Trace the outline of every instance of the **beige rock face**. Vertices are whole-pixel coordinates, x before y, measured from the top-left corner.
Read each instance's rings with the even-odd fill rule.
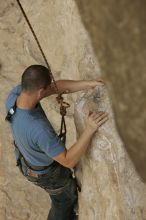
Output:
[[[97,87],[95,91],[90,91],[82,94],[76,103],[75,110],[75,122],[78,135],[82,132],[85,126],[85,122],[90,110],[101,110],[109,112],[109,121],[107,122],[99,128],[98,132],[96,132],[88,150],[86,154],[78,165],[77,168],[76,174],[82,186],[82,190],[79,201],[79,210],[80,220],[88,219],[97,220],[135,220],[145,219],[146,215],[146,187],[136,172],[133,166],[121,140],[116,130],[115,124],[110,102],[108,96],[106,89],[103,87]]]
[[[121,136],[124,141],[126,149],[128,152],[138,172],[146,183],[145,161],[146,159],[146,140],[145,136],[146,126],[146,107],[145,100],[146,88],[145,84],[146,80],[146,67],[145,63],[146,57],[146,18],[145,14],[146,8],[146,1],[128,0],[117,1],[111,0],[95,0],[91,1],[87,0],[76,0],[83,22],[90,36],[90,37],[94,51],[102,69],[105,79],[106,80],[112,101],[114,112],[116,116],[116,122]]]
[[[64,96],[71,105],[66,118],[68,132],[67,139],[67,147],[69,147],[76,141],[76,132],[74,122],[74,118],[77,130],[77,137],[81,133],[85,125],[85,119],[89,111],[93,109],[102,109],[108,111],[110,116],[109,120],[95,135],[87,153],[82,159],[77,168],[77,174],[82,185],[82,191],[79,197],[79,211],[81,220],[141,220],[146,218],[146,187],[136,172],[132,163],[117,132],[112,111],[106,89],[99,87],[94,91],[89,91],[86,93],[71,94]],[[12,87],[20,82],[20,78],[22,73],[27,66],[37,63],[45,64],[35,42],[15,1],[13,0],[0,1],[0,65],[0,93],[1,95],[0,100],[1,104],[0,113],[0,145],[1,149],[0,154],[0,202],[0,220],[41,220],[46,219],[50,205],[49,196],[41,189],[31,184],[22,177],[15,165],[15,159],[12,144],[12,138],[9,127],[4,120],[5,114],[4,101],[9,91]],[[97,58],[93,52],[90,39],[91,39],[82,23],[77,6],[73,0],[48,0],[31,1],[20,0],[31,22],[44,50],[56,79],[93,79],[101,76],[101,71],[99,67],[102,63],[103,59]],[[59,132],[60,122],[59,108],[54,97],[50,97],[42,102],[42,104],[54,128]],[[117,70],[122,71],[122,67],[115,63],[113,57],[111,57],[112,67],[113,72]],[[103,31],[99,29],[99,36],[102,36]],[[118,48],[118,41],[114,49]],[[97,40],[101,42],[102,37]],[[123,68],[128,66],[127,62]],[[99,20],[103,20],[102,15]],[[77,100],[74,110],[74,104]],[[124,58],[120,57],[123,62]],[[86,1],[85,7],[88,5]],[[108,39],[112,39],[111,35]]]

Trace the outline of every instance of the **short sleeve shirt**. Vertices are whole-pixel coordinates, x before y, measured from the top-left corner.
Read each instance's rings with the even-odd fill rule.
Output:
[[[38,104],[34,109],[30,110],[23,109],[19,108],[16,108],[16,112],[12,117],[12,123],[10,123],[12,131],[13,137],[22,154],[26,160],[27,161],[32,165],[37,166],[46,166],[52,163],[53,161],[52,157],[54,157],[60,154],[65,151],[65,147],[63,142],[60,139],[45,114],[45,113],[42,108],[40,103],[38,103]],[[17,96],[19,96],[21,92],[21,87],[22,86],[18,85],[11,91],[6,101],[6,111],[8,112],[13,105],[14,105],[17,98]]]

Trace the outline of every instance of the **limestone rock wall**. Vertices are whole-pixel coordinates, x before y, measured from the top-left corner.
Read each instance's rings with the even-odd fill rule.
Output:
[[[146,140],[145,136],[146,124],[146,113],[145,109],[146,107],[145,100],[146,88],[145,84],[146,80],[146,67],[145,63],[146,57],[146,18],[145,14],[146,8],[146,1],[128,0],[117,1],[113,0],[95,0],[91,1],[87,0],[75,0],[78,6],[82,20],[89,35],[97,58],[99,62],[108,87],[112,101],[114,112],[116,116],[116,123],[121,136],[124,141],[126,149],[128,152],[137,170],[146,183],[145,161],[146,155]]]
[[[103,125],[99,129],[95,134],[85,156],[81,160],[76,169],[76,174],[82,187],[82,191],[80,195],[79,204],[79,212],[80,220],[88,219],[97,220],[136,220],[145,219],[146,215],[146,185],[142,181],[136,172],[133,165],[117,132],[111,107],[106,88],[102,87],[96,87],[95,92],[91,91],[84,93],[82,93],[75,105],[75,122],[78,135],[82,132],[85,127],[86,118],[90,111],[94,110],[98,111],[99,110],[105,111],[109,113],[109,120]]]
[[[76,132],[74,122],[74,117],[78,136],[84,127],[85,116],[88,114],[89,108],[98,108],[100,103],[100,108],[107,110],[110,114],[110,121],[100,129],[99,133],[95,135],[88,152],[83,158],[77,169],[77,174],[82,185],[82,192],[79,199],[80,209],[80,219],[89,220],[122,219],[131,220],[140,220],[146,218],[145,209],[145,186],[136,173],[122,142],[115,127],[113,114],[109,102],[106,89],[98,88],[94,91],[90,91],[85,94],[80,93],[65,95],[66,99],[71,105],[67,115],[67,127],[68,131],[67,140],[67,147],[71,146],[76,140]],[[15,159],[12,144],[12,139],[9,127],[4,120],[5,114],[4,101],[9,91],[12,87],[20,82],[20,78],[22,73],[27,66],[37,63],[44,64],[43,60],[35,42],[15,1],[13,0],[0,1],[0,4],[0,74],[0,100],[1,104],[0,113],[0,158],[0,202],[0,220],[41,220],[46,218],[50,204],[49,196],[42,190],[25,180],[21,175],[15,166]],[[91,39],[82,22],[78,8],[74,0],[66,0],[62,1],[58,0],[43,0],[31,1],[20,0],[31,22],[44,50],[56,79],[91,79],[99,77],[101,74],[97,58],[93,51]],[[59,108],[54,97],[50,97],[42,102],[42,104],[49,118],[57,132],[59,132],[60,122]],[[74,112],[74,104],[77,99],[77,104]]]

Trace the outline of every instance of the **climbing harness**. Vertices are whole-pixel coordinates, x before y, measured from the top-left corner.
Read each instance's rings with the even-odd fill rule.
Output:
[[[15,101],[14,106],[11,107],[6,116],[5,119],[6,120],[10,122],[11,122],[13,114],[14,115],[15,114],[17,106],[16,107],[16,103]]]
[[[70,107],[70,104],[64,101],[63,95],[64,91],[63,93],[59,93],[59,91],[55,80],[48,62],[44,52],[43,51],[43,50],[38,39],[34,30],[24,10],[21,3],[20,4],[20,0],[16,0],[25,19],[30,29],[37,44],[43,57],[47,67],[48,67],[50,73],[55,87],[56,93],[59,95],[56,98],[58,102],[60,105],[60,113],[62,118],[61,119],[61,123],[60,132],[59,136],[61,140],[65,143],[66,143],[66,132],[67,134],[65,119],[66,111],[67,113],[66,109]],[[14,114],[12,108],[10,110],[13,112],[8,111],[9,116],[7,115],[9,117],[5,117],[8,119],[12,112],[12,115]]]

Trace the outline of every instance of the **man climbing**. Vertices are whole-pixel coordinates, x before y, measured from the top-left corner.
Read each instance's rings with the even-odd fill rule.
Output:
[[[86,126],[83,132],[77,141],[67,150],[64,144],[57,135],[41,106],[40,101],[41,100],[46,97],[56,93],[54,83],[51,83],[50,71],[45,67],[40,65],[32,65],[27,68],[22,75],[21,84],[15,87],[10,93],[6,101],[7,119],[10,123],[15,145],[15,150],[17,163],[23,175],[30,181],[44,189],[49,193],[52,203],[52,204],[47,220],[73,220],[78,219],[74,210],[77,203],[77,199],[78,199],[76,182],[72,175],[72,168],[77,164],[81,157],[86,151],[92,137],[98,129],[107,119],[107,114],[103,112],[94,112],[89,115],[86,122]],[[77,92],[84,89],[93,88],[101,82],[101,80],[80,81],[66,80],[60,80],[56,82],[59,92],[67,91],[67,93]]]

